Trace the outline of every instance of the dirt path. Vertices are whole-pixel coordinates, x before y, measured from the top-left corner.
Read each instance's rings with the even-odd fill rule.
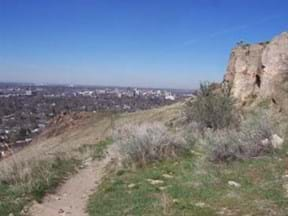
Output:
[[[28,213],[32,216],[72,216],[85,216],[89,215],[85,212],[87,203],[90,195],[96,190],[106,172],[107,166],[115,159],[112,148],[110,148],[108,154],[104,159],[97,161],[87,162],[85,168],[81,169],[77,174],[73,176],[68,180],[59,188],[55,194],[50,194],[45,197],[42,203],[34,203],[30,209]]]

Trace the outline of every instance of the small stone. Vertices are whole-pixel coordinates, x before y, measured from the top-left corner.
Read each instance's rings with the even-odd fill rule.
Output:
[[[169,179],[173,178],[173,176],[168,174],[163,174],[162,176],[165,178]]]
[[[164,190],[168,187],[162,187],[164,186],[160,187],[159,186],[159,190],[163,191]]]
[[[205,207],[206,204],[202,202],[199,202],[194,205],[201,208]]]
[[[179,203],[179,200],[177,199],[173,199],[173,201],[171,202],[175,203]]]
[[[11,213],[7,216],[15,216],[13,215],[15,214]]]
[[[201,156],[203,155],[199,152],[192,150],[191,149],[190,153],[196,156]]]
[[[164,184],[164,181],[163,180],[159,180],[147,179],[148,182],[153,185]]]
[[[228,181],[228,183],[229,185],[237,188],[241,187],[241,184],[238,183],[234,181]]]
[[[132,183],[128,185],[128,188],[132,189],[136,187],[136,186],[137,185]]]

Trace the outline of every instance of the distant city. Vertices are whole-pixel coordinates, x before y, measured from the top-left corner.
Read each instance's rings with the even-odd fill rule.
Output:
[[[4,153],[8,149],[14,148],[15,149],[20,148],[30,143],[48,124],[50,119],[60,114],[66,114],[70,112],[133,112],[171,104],[185,99],[195,93],[191,90],[166,89],[109,87],[86,86],[66,85],[44,85],[13,83],[0,83],[0,151]]]

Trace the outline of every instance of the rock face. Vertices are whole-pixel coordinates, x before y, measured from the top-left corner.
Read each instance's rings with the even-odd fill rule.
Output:
[[[284,108],[284,104],[288,105],[288,32],[284,32],[271,40],[273,41],[251,45],[247,44],[240,44],[233,49],[230,58],[229,64],[224,79],[224,83],[228,83],[231,88],[231,93],[235,98],[244,103],[252,99],[268,99]]]

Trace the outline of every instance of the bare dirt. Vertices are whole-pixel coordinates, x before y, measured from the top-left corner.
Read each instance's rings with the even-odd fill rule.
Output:
[[[97,188],[101,182],[102,178],[104,177],[107,172],[108,168],[113,163],[114,159],[113,155],[112,148],[110,148],[108,154],[104,159],[95,161],[86,161],[84,168],[80,170],[77,174],[73,176],[69,179],[61,186],[57,190],[55,194],[49,194],[44,198],[42,203],[34,202],[31,207],[29,211],[29,215],[34,216],[68,216],[87,216],[86,207],[90,195],[97,190]]]

